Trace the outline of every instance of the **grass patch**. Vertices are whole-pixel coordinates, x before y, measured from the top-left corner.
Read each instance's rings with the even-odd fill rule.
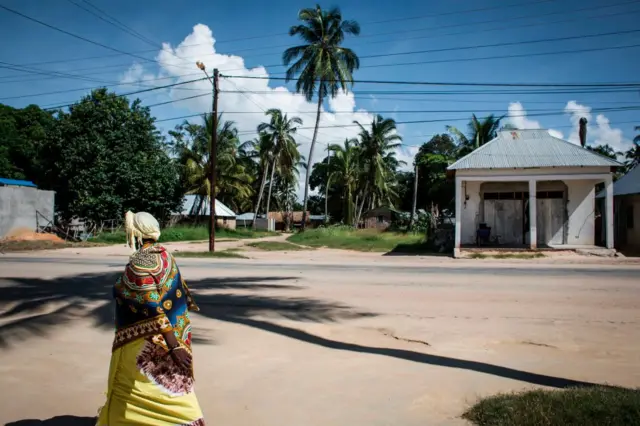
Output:
[[[479,426],[564,426],[568,425],[593,426],[605,425],[610,426],[625,426],[640,425],[640,390],[602,387],[592,387],[561,390],[537,390],[519,393],[502,394],[483,399],[463,414],[464,418]]]
[[[207,251],[202,252],[178,251],[173,253],[174,257],[191,258],[234,258],[247,259],[249,258],[237,252],[239,250],[230,249],[222,251],[217,251],[212,253]]]
[[[18,252],[59,249],[66,248],[79,248],[100,246],[103,244],[92,242],[75,242],[61,241],[39,240],[12,240],[0,242],[0,253]]]
[[[487,258],[496,259],[532,259],[543,258],[546,256],[541,253],[514,253],[496,254],[492,255],[480,253],[473,253],[468,257],[474,259],[489,259]]]
[[[310,248],[300,246],[289,242],[267,241],[259,241],[246,244],[248,246],[262,250],[267,251],[294,251],[307,250]]]
[[[388,252],[393,250],[400,245],[414,244],[424,242],[424,236],[420,234],[388,232],[367,229],[363,230],[357,230],[350,227],[326,227],[307,230],[290,236],[287,240],[293,243],[313,247],[322,247],[360,251],[367,252]]]
[[[207,226],[177,226],[163,229],[159,241],[160,243],[190,241],[201,241],[209,239],[209,232]],[[238,229],[234,230],[222,229],[216,229],[216,240],[228,239],[240,239],[259,238],[278,235],[277,233],[265,231],[254,231],[250,229]],[[116,232],[106,232],[98,235],[90,239],[91,242],[98,242],[108,244],[126,244],[126,235],[124,231],[118,231]]]

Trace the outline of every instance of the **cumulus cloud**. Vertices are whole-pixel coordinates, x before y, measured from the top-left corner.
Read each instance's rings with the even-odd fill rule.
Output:
[[[580,104],[572,100],[567,103],[565,110],[570,116],[570,120],[573,127],[569,139],[572,143],[580,144],[578,132],[579,128],[579,121],[582,116],[588,120],[587,129],[587,139],[589,144],[598,145],[603,145],[608,144],[615,150],[621,152],[627,151],[632,145],[632,141],[625,138],[621,129],[611,127],[609,119],[602,114],[597,114],[595,118],[595,126],[593,125],[591,112],[592,108],[588,106]]]
[[[518,129],[541,129],[542,127],[539,121],[527,118],[527,113],[523,105],[519,102],[513,102],[509,104],[507,112],[507,121],[512,125]],[[562,139],[564,136],[562,132],[554,129],[549,129],[548,132],[553,136]]]
[[[258,124],[266,120],[264,111],[271,108],[277,108],[290,115],[300,116],[304,123],[298,134],[297,140],[301,145],[301,153],[307,157],[313,132],[317,106],[315,102],[308,102],[304,96],[291,91],[281,85],[274,87],[269,85],[269,79],[220,78],[219,86],[221,91],[218,105],[224,119],[234,121],[245,140],[252,138]],[[174,77],[176,83],[195,79],[202,75],[195,65],[195,61],[201,61],[209,72],[214,68],[218,68],[222,75],[244,77],[269,77],[267,70],[261,66],[248,69],[243,58],[239,56],[217,53],[215,47],[216,41],[210,28],[202,23],[194,26],[192,31],[181,43],[174,47],[165,42],[156,59],[160,68],[160,76]],[[328,100],[328,111],[323,108],[318,136],[313,159],[314,163],[321,160],[328,144],[341,143],[347,138],[357,137],[359,129],[353,125],[354,119],[364,124],[372,121],[373,115],[363,109],[357,109],[354,94],[341,92],[335,98]],[[211,110],[211,98],[205,95],[211,92],[211,82],[204,80],[173,88],[167,93],[171,100],[175,100],[201,94],[205,96],[174,102],[173,107],[185,109],[193,113],[203,113]],[[145,73],[142,65],[136,64],[123,77],[123,82],[132,82]],[[303,184],[303,176],[301,176],[301,188]]]

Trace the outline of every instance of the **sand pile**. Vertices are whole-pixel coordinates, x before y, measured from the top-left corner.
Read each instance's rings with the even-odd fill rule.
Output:
[[[65,241],[56,235],[48,233],[37,233],[32,230],[28,228],[18,228],[11,231],[4,240],[11,241],[51,241],[57,243],[62,243]]]

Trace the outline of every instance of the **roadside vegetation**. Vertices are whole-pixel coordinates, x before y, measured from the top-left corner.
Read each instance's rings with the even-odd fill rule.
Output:
[[[640,425],[640,390],[608,387],[577,388],[564,390],[538,390],[492,396],[481,400],[462,415],[463,418],[479,426],[594,426],[633,426]]]
[[[371,229],[357,230],[352,227],[342,226],[311,229],[290,236],[287,240],[292,243],[313,247],[323,247],[335,249],[342,249],[366,252],[388,252],[392,251],[401,245],[414,245],[424,242],[424,235],[412,233],[386,232]]]
[[[163,229],[159,242],[200,241],[204,241],[209,239],[209,234],[208,227],[204,226],[178,226],[169,228]],[[256,231],[249,229],[238,229],[234,230],[222,229],[216,229],[216,240],[219,241],[223,239],[231,240],[242,239],[259,238],[278,235],[277,233],[265,231]],[[126,244],[126,236],[124,231],[117,231],[115,232],[104,232],[88,240],[91,242],[97,242],[107,244]]]
[[[75,247],[79,248],[84,247],[93,247],[102,245],[103,244],[92,242],[82,242],[78,243],[61,240],[60,241],[54,240],[7,240],[3,241],[0,241],[0,253],[19,252],[43,250],[50,250]]]
[[[247,246],[255,248],[260,250],[267,251],[294,251],[309,250],[314,248],[302,246],[288,242],[272,241],[258,241],[256,242],[248,243]]]
[[[195,251],[177,251],[173,253],[174,257],[189,258],[227,258],[248,259],[248,257],[241,254],[238,249],[228,249],[226,250],[213,252],[203,251],[193,252]]]

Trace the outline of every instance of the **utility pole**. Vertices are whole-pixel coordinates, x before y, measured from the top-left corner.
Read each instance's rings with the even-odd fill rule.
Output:
[[[215,228],[216,222],[215,207],[216,203],[215,182],[217,163],[217,138],[218,116],[218,107],[217,109],[219,89],[218,85],[219,79],[219,71],[216,67],[213,72],[213,80],[208,74],[202,62],[196,62],[197,66],[203,71],[213,86],[213,95],[211,119],[212,123],[210,152],[209,161],[210,174],[209,178],[210,190],[210,211],[209,234],[209,252],[215,252]]]
[[[330,164],[330,160],[331,156],[330,151],[330,146],[331,145],[327,144],[327,154],[328,152],[327,161],[327,178],[325,196],[325,216],[324,221],[325,225],[329,223],[328,208],[328,201],[329,189],[331,173]]]
[[[414,225],[416,213],[417,196],[418,188],[418,166],[417,161],[415,165],[414,181],[413,196],[412,211],[409,226],[409,230],[412,230]]]

